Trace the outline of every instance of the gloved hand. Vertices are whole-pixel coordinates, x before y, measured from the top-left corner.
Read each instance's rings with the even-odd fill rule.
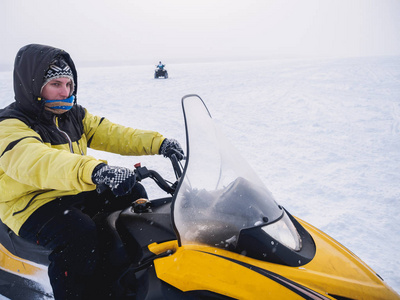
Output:
[[[136,182],[136,176],[133,170],[122,167],[109,166],[105,164],[99,164],[94,170],[92,176],[92,180],[97,186],[97,191],[100,193],[104,187],[109,187],[115,196],[122,196],[130,192],[134,186]]]
[[[161,154],[165,156],[163,157],[169,157],[169,158],[174,154],[175,154],[178,160],[182,160],[184,157],[184,152],[181,146],[177,140],[173,139],[165,139],[161,145],[159,152]]]

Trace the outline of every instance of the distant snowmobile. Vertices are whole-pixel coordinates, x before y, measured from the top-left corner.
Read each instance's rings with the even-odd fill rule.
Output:
[[[173,155],[171,159],[176,179],[174,183],[166,181],[158,173],[137,164],[135,172],[139,181],[150,177],[170,196],[151,200],[140,199],[124,210],[98,215],[97,220],[103,238],[107,243],[104,250],[110,265],[100,274],[99,291],[105,291],[99,296],[94,294],[92,299],[104,299],[104,295],[109,295],[111,299],[210,299],[286,299],[333,300],[337,299],[400,300],[400,296],[361,260],[339,243],[313,226],[292,215],[284,208],[276,203],[272,195],[238,152],[219,131],[203,101],[196,95],[189,95],[182,98],[187,140],[187,157],[184,167]],[[47,275],[48,251],[17,236],[0,221],[0,294],[11,299],[53,299]]]

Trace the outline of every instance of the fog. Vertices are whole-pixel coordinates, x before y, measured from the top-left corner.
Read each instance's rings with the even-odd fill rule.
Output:
[[[0,50],[0,70],[11,70],[16,52],[25,44],[34,43],[46,44],[62,48],[71,53],[78,66],[102,64],[155,64],[159,59],[166,63],[231,60],[237,60],[303,57],[349,57],[395,55],[400,55],[400,0],[306,0],[302,1],[290,0],[249,0],[245,1],[231,0],[194,0],[190,1],[178,0],[148,0],[144,1],[128,0],[84,0],[66,0],[61,2],[49,0],[32,1],[16,0],[1,0],[0,5],[0,32],[2,40]]]

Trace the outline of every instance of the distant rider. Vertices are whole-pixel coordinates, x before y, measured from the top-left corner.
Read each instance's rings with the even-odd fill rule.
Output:
[[[157,66],[158,69],[163,70],[164,70],[165,65],[160,61],[159,60],[159,64]]]

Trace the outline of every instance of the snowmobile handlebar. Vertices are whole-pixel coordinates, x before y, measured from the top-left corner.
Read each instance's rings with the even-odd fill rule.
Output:
[[[146,178],[150,178],[154,180],[154,181],[161,189],[170,194],[173,195],[176,189],[179,178],[182,176],[182,168],[175,154],[173,154],[170,158],[174,171],[177,180],[175,183],[171,183],[166,180],[156,171],[147,169],[146,167],[142,167],[140,163],[135,164],[134,173],[135,171],[137,181],[140,181]]]

